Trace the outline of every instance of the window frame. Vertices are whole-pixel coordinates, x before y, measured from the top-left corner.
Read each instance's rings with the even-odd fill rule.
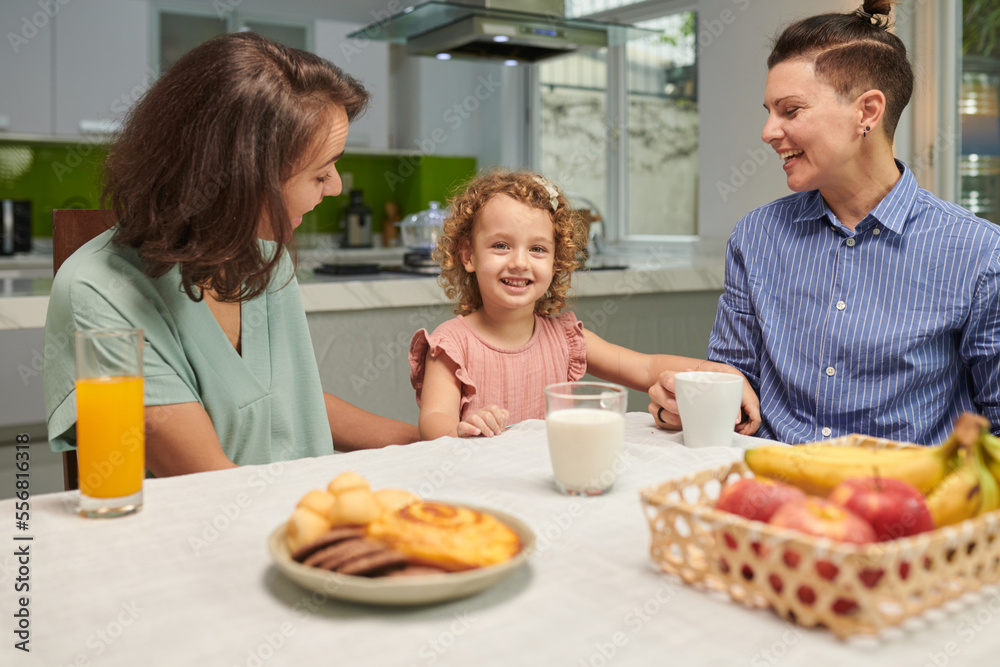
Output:
[[[961,0],[941,0],[936,3],[918,3],[914,9],[914,29],[913,44],[908,46],[914,54],[913,65],[916,72],[922,72],[931,95],[914,96],[913,154],[910,159],[927,174],[924,178],[917,177],[920,185],[946,201],[958,202],[960,190],[959,156],[961,145],[958,105],[961,74]]]
[[[606,155],[607,205],[604,211],[603,246],[610,252],[649,252],[651,248],[661,251],[668,247],[689,246],[700,239],[700,235],[641,234],[628,234],[629,216],[629,154],[628,150],[629,110],[628,104],[627,49],[625,43],[607,47],[607,60],[606,125],[615,130],[610,132]],[[576,18],[631,24],[683,12],[698,12],[698,2],[690,0],[647,0],[627,6],[603,11]],[[524,82],[528,104],[524,141],[527,163],[535,170],[540,169],[541,115],[541,89],[537,64],[525,68]],[[695,228],[699,230],[698,209],[695,210]]]

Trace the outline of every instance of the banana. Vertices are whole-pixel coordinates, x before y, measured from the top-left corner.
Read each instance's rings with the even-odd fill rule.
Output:
[[[1000,486],[984,462],[984,448],[980,441],[964,452],[964,459],[960,466],[948,475],[927,497],[927,504],[936,526],[951,525],[1000,508]]]
[[[853,447],[819,444],[795,446],[765,446],[747,450],[744,457],[747,465],[756,475],[770,477],[796,486],[811,494],[826,496],[839,482],[853,477],[876,476],[900,479],[910,483],[926,494],[939,485],[956,465],[955,456],[960,447],[968,449],[974,447],[987,425],[985,419],[967,412],[958,418],[951,436],[944,444],[934,447],[895,449],[878,449],[858,446]]]
[[[839,483],[853,477],[878,476],[905,480],[925,494],[942,482],[948,472],[950,459],[954,456],[957,443],[947,446],[905,449],[874,449],[862,447],[843,447],[831,445],[814,445],[790,447],[780,446],[765,446],[746,450],[745,461],[755,475],[769,477],[794,485],[811,494],[825,496]]]
[[[982,476],[981,479],[983,501],[981,506],[977,515],[983,514],[1000,509],[1000,484],[991,470],[981,463]]]
[[[1000,483],[1000,439],[988,433],[984,433],[980,439],[984,449],[984,461],[996,480]]]

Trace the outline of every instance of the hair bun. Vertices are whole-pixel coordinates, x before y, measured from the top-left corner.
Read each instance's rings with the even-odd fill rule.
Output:
[[[884,28],[888,22],[888,17],[891,11],[893,2],[890,0],[865,0],[859,8],[853,13],[858,17]],[[877,18],[881,16],[887,18]]]

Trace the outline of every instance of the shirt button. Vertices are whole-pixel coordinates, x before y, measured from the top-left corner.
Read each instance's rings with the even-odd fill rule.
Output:
[[[842,311],[846,308],[846,303],[843,301],[837,301],[836,306],[837,310]]]
[[[832,433],[832,429],[828,427],[824,427],[821,431],[821,434],[825,437],[829,437]]]
[[[852,247],[854,246],[856,242],[854,238],[848,238],[846,241],[847,246]]]
[[[833,366],[830,366],[825,369],[826,374],[831,377],[835,375],[836,371]]]
[[[881,231],[879,228],[874,228],[873,230],[873,234],[877,236],[878,235],[882,232]]]

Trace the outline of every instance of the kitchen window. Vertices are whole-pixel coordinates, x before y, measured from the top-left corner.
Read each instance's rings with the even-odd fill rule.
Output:
[[[996,223],[1000,223],[1000,5],[994,0],[963,0],[961,31],[961,75],[958,94],[958,106],[962,140],[959,158],[959,203],[977,215]]]
[[[658,3],[652,8],[646,6],[596,12],[599,0],[579,0],[567,4],[567,15],[600,19],[608,17],[655,31],[652,35],[596,51],[578,53],[542,61],[534,72],[532,114],[537,128],[531,153],[536,168],[555,179],[578,205],[595,207],[604,217],[604,239],[620,247],[631,245],[646,247],[651,241],[692,240],[697,234],[698,120],[696,78],[696,13],[677,3]]]
[[[915,148],[910,164],[920,184],[942,199],[958,203],[980,217],[1000,224],[1000,9],[995,0],[942,0],[936,3],[919,2],[907,7],[907,13],[915,18],[915,35],[910,50],[917,77],[913,106]]]

